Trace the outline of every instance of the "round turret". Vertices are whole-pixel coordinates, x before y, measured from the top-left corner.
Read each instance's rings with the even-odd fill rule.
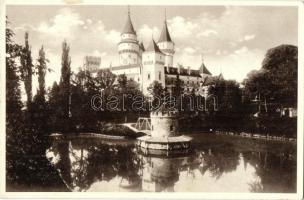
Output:
[[[170,137],[177,136],[179,135],[178,126],[178,111],[176,110],[170,110],[166,109],[164,103],[160,108],[154,111],[151,111],[150,115],[151,121],[151,136],[154,137]]]
[[[126,23],[123,30],[121,34],[121,40],[118,44],[118,49],[120,65],[126,65],[137,64],[141,62],[140,55],[140,50],[139,43],[137,39],[136,31],[134,29],[131,19],[130,15],[130,11],[128,11],[128,15]]]
[[[166,20],[165,19],[162,31],[159,39],[157,44],[158,44],[159,49],[165,54],[165,66],[168,67],[172,67],[173,65],[173,57],[175,52],[174,49],[174,42],[173,42],[169,33]]]

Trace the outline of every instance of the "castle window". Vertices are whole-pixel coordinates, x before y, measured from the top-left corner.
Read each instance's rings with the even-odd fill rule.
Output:
[[[140,80],[140,78],[138,78],[138,83]]]
[[[150,73],[148,73],[148,80],[150,80]]]
[[[170,131],[173,131],[173,125],[170,125]]]
[[[153,132],[153,124],[151,127],[151,128]]]
[[[161,72],[159,72],[159,80],[161,80]]]

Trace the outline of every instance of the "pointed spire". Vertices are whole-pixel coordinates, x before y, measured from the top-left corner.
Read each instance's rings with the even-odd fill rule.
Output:
[[[146,50],[146,51],[150,51],[160,53],[162,53],[157,45],[154,40],[152,36],[152,39],[149,45]]]
[[[207,68],[204,63],[203,54],[201,54],[202,63],[199,69],[200,74],[202,74],[213,75],[211,73]]]
[[[128,14],[126,23],[122,32],[122,34],[127,33],[133,34],[136,35],[136,30],[135,32],[131,19],[130,12],[130,8],[128,5]]]
[[[165,11],[165,18],[163,28],[159,39],[158,42],[172,42],[171,37],[168,30],[167,24],[166,13],[166,8]]]

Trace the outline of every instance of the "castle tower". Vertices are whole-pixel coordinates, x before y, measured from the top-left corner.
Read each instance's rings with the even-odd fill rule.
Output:
[[[165,13],[165,18],[163,27],[162,31],[160,35],[160,37],[157,44],[158,44],[159,49],[165,54],[165,66],[168,67],[172,67],[173,65],[173,57],[175,52],[174,49],[174,42],[173,42],[169,33],[168,27],[167,26],[166,15]]]
[[[199,69],[199,72],[203,80],[208,77],[211,77],[212,75],[211,73],[207,68],[204,63],[203,55],[201,56],[202,62],[202,63]]]
[[[152,82],[157,81],[162,84],[163,88],[165,85],[165,77],[164,70],[165,56],[160,50],[153,38],[152,39],[149,45],[142,55],[142,77],[143,83],[142,81],[143,87],[143,94],[147,95],[148,94],[148,90],[147,89],[150,85]]]
[[[137,35],[135,31],[131,20],[129,6],[128,9],[128,14],[126,23],[123,30],[121,34],[121,40],[118,44],[119,61],[120,65],[128,65],[137,64],[141,63],[140,54],[139,55],[140,50],[139,43],[137,39]]]

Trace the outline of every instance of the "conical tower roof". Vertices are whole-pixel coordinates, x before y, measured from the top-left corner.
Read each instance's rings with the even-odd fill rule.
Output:
[[[128,7],[128,15],[126,23],[122,32],[122,34],[127,33],[136,35],[136,31],[134,29],[131,19],[130,15],[130,11]]]
[[[172,42],[172,40],[168,30],[166,19],[165,18],[163,28],[159,39],[158,42]]]
[[[199,70],[200,74],[204,74],[213,75],[211,73],[207,68],[204,63],[204,61],[201,65]]]
[[[152,39],[149,45],[146,50],[146,51],[150,51],[160,53],[162,53],[159,48],[155,42],[153,38]]]

